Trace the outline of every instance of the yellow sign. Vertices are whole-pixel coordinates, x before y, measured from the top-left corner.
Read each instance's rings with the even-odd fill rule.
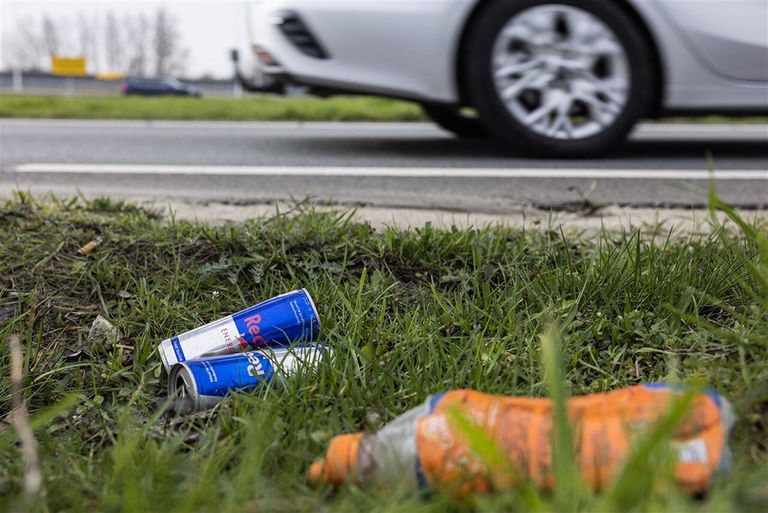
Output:
[[[99,80],[109,81],[122,80],[126,77],[122,72],[102,72],[96,74],[96,78]]]
[[[51,68],[54,75],[72,76],[82,76],[86,74],[86,62],[85,58],[67,58],[55,56],[52,59],[52,64]]]

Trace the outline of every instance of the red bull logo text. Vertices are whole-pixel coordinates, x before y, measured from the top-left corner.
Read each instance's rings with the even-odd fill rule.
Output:
[[[281,295],[201,327],[168,339],[160,344],[159,351],[164,364],[168,370],[176,363],[204,356],[224,355],[275,346],[287,347],[297,343],[308,343],[318,339],[320,325],[319,318],[313,302],[307,291],[303,289]]]

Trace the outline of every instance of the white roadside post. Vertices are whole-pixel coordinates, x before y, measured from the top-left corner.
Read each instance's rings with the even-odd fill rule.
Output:
[[[22,70],[18,67],[13,69],[12,74],[12,91],[15,93],[23,93],[23,83]]]

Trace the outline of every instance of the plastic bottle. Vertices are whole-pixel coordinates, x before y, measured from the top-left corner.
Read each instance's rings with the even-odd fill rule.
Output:
[[[324,458],[312,464],[308,472],[311,484],[338,486],[349,484],[413,491],[426,487],[445,487],[460,495],[506,489],[525,479],[542,489],[553,489],[552,444],[553,413],[551,400],[490,395],[470,390],[458,390],[431,396],[421,405],[400,416],[376,433],[340,435],[332,439]],[[680,389],[663,384],[633,386],[611,392],[571,398],[567,406],[578,468],[584,481],[596,491],[604,489],[621,470],[634,442],[668,414],[675,400],[684,396]],[[673,478],[683,489],[692,493],[705,492],[716,473],[727,471],[730,465],[730,453],[727,440],[734,418],[730,403],[713,390],[693,396],[690,409],[676,429],[671,445],[676,455]],[[490,468],[468,443],[464,431],[455,424],[456,415],[462,416],[481,428],[494,442],[507,464]]]

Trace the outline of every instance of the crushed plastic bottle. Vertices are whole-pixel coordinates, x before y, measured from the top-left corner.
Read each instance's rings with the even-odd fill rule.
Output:
[[[337,436],[331,440],[324,458],[312,464],[308,472],[311,484],[338,486],[349,484],[413,491],[430,487],[447,487],[459,495],[508,489],[525,478],[542,490],[551,490],[554,485],[551,437],[553,422],[552,402],[548,399],[496,396],[469,390],[458,390],[431,396],[422,405],[407,412],[372,434],[357,433]],[[632,386],[611,392],[571,398],[567,406],[574,439],[577,466],[585,483],[598,492],[606,487],[621,470],[634,442],[668,414],[671,405],[684,395],[680,388],[664,384]],[[689,493],[702,493],[710,486],[713,476],[728,470],[731,463],[727,437],[735,418],[729,402],[712,389],[693,396],[690,409],[675,431],[671,444],[676,453],[674,480]],[[510,464],[490,469],[477,455],[450,417],[458,413],[484,429]]]

